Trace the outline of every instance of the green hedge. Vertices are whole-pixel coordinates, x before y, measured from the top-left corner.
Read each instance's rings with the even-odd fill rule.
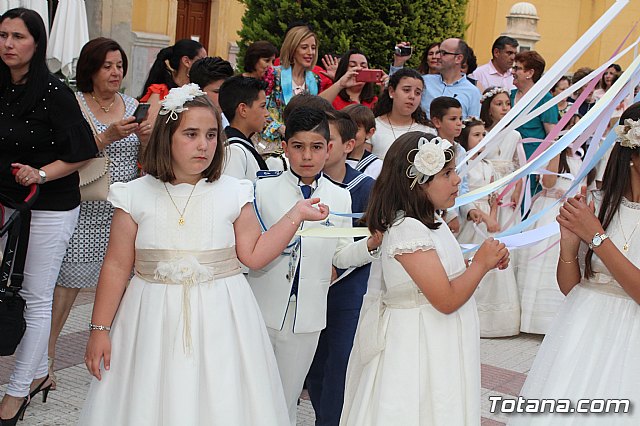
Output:
[[[243,28],[237,33],[241,36],[240,49],[240,58],[242,58],[247,45],[256,40],[267,40],[280,48],[288,22],[303,20],[313,25],[320,40],[320,54],[331,53],[339,55],[351,47],[359,48],[366,54],[372,67],[381,67],[386,70],[391,61],[395,42],[401,40],[408,40],[415,46],[416,52],[409,65],[417,67],[426,46],[433,40],[442,40],[449,37],[461,37],[465,29],[465,13],[467,0],[442,0],[438,1],[426,0],[403,1],[367,0],[307,0],[239,0],[246,5],[247,10],[242,20]]]

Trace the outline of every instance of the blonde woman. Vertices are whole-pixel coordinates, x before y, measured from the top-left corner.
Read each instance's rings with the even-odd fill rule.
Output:
[[[280,150],[282,135],[284,135],[284,122],[282,115],[285,107],[294,95],[305,93],[320,96],[332,102],[341,90],[356,85],[355,76],[361,68],[355,68],[348,71],[337,81],[321,93],[321,85],[320,76],[312,71],[318,60],[318,49],[319,45],[317,36],[307,25],[292,27],[286,34],[280,50],[280,65],[273,68],[273,89],[267,99],[267,108],[270,114],[266,127],[257,141],[258,150],[264,154]]]

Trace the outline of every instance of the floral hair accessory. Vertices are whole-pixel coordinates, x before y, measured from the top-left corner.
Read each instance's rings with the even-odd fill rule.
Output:
[[[621,146],[633,149],[640,147],[640,119],[635,121],[631,119],[625,119],[623,125],[618,125],[613,129],[617,135],[616,142],[620,143]]]
[[[171,120],[177,120],[179,115],[177,114],[189,109],[184,107],[185,102],[193,100],[196,96],[206,96],[206,93],[202,91],[198,85],[194,83],[190,83],[180,87],[172,88],[164,99],[160,102],[161,106],[159,113],[161,115],[168,115],[167,123]]]
[[[481,103],[485,101],[485,100],[493,97],[501,93],[509,94],[510,92],[506,89],[502,87],[495,87],[485,93],[481,96],[480,101]]]
[[[422,184],[426,183],[429,177],[434,175],[441,171],[446,163],[453,158],[452,151],[448,149],[454,146],[452,143],[445,139],[438,137],[429,140],[425,137],[421,137],[418,142],[418,148],[411,150],[407,155],[407,159],[410,164],[406,171],[407,178],[413,179],[410,188],[412,190],[416,184]],[[417,151],[413,163],[409,157],[414,151]]]
[[[474,125],[485,124],[484,121],[477,117],[473,116],[468,116],[468,117],[463,120],[462,119],[463,127],[463,128],[467,126]]]

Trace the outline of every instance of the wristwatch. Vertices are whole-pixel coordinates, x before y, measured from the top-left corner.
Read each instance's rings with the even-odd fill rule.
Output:
[[[40,177],[40,181],[39,184],[43,184],[46,182],[47,178],[46,172],[44,170],[40,169],[38,169],[38,173]]]
[[[599,247],[602,243],[604,241],[609,238],[609,236],[605,234],[596,233],[592,239],[592,240],[588,245],[590,249],[593,249]]]

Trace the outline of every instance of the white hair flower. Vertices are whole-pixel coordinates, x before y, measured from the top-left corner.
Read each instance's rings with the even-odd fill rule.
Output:
[[[640,119],[636,120],[626,119],[622,125],[618,125],[613,129],[617,135],[616,142],[620,143],[621,146],[633,149],[640,147]]]
[[[421,137],[418,142],[418,148],[410,151],[408,157],[413,151],[417,151],[413,162],[409,161],[410,164],[406,172],[407,177],[413,179],[410,190],[417,184],[425,184],[429,177],[434,175],[442,170],[447,161],[451,161],[451,156],[447,156],[447,150],[453,146],[448,140],[438,137],[428,140],[427,138]]]
[[[207,94],[202,91],[198,85],[194,83],[190,83],[180,87],[172,88],[164,99],[160,102],[161,106],[159,113],[161,115],[168,115],[167,122],[170,120],[177,120],[178,114],[189,109],[184,107],[185,103],[192,100],[198,96],[204,96]]]
[[[497,95],[497,94],[504,93],[508,95],[509,95],[510,92],[506,89],[502,87],[494,87],[494,88],[488,91],[481,96],[480,101],[482,103],[487,99],[491,98]]]

